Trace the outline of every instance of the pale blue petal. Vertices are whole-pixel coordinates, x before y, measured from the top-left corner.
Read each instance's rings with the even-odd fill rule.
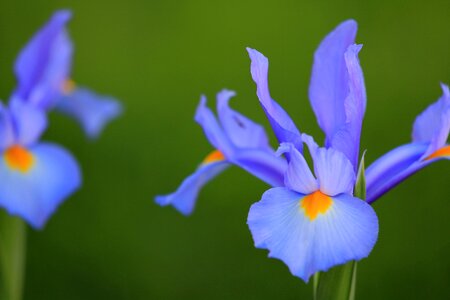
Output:
[[[10,109],[14,124],[15,138],[15,142],[21,145],[26,146],[31,145],[38,141],[41,136],[44,132],[47,127],[47,117],[46,113],[42,108],[38,108],[33,105],[17,101],[19,102],[11,102]]]
[[[184,180],[178,189],[174,193],[167,195],[155,197],[155,202],[160,205],[163,206],[171,205],[184,215],[190,215],[194,210],[198,195],[203,186],[227,168],[230,164],[225,161],[219,161],[201,165],[195,172]]]
[[[324,149],[326,148],[319,148],[314,159],[314,166],[315,174],[319,182],[320,191],[329,196],[334,196],[343,193],[352,194],[353,188],[355,183],[356,177],[352,164],[350,162],[344,154],[332,148]]]
[[[304,194],[308,194],[318,190],[318,183],[316,179],[313,175],[306,161],[301,153],[295,148],[293,144],[287,143],[282,143],[278,149],[277,154],[288,153],[290,154],[290,160],[286,171],[284,180],[285,186],[294,191]]]
[[[334,197],[332,204],[328,211],[323,214],[319,214],[316,219],[310,220],[305,214],[301,204],[304,195],[293,192],[285,188],[274,188],[264,194],[261,201],[252,205],[248,218],[248,224],[254,240],[256,247],[268,249],[270,257],[282,260],[289,268],[292,274],[299,277],[307,282],[311,275],[319,271],[326,271],[332,267],[353,260],[359,260],[368,256],[376,242],[378,234],[378,219],[371,206],[359,199],[344,194]]]
[[[281,106],[276,101],[271,98],[268,83],[268,59],[255,49],[247,48],[251,61],[251,72],[253,80],[257,86],[257,95],[277,138],[280,143],[287,142],[292,143],[301,153],[303,148],[303,147],[300,133],[293,121]]]
[[[14,135],[14,131],[13,120],[9,110],[0,102],[0,151],[4,150],[9,147],[13,145],[15,140]]]
[[[57,145],[41,143],[36,145],[30,149],[35,159],[34,166],[26,173],[10,169],[3,158],[0,159],[0,206],[6,209],[10,214],[19,216],[35,228],[42,228],[60,204],[79,188],[81,181],[80,170],[77,163],[70,153]]]
[[[268,138],[264,129],[261,125],[256,123],[229,107],[229,101],[231,97],[235,96],[235,92],[227,90],[223,90],[217,94],[217,110],[219,119],[224,130],[230,139],[236,147],[250,149],[270,150]]]
[[[76,88],[74,91],[62,97],[57,103],[56,109],[61,112],[75,118],[80,124],[89,138],[97,138],[101,133],[106,125],[113,120],[121,115],[123,110],[121,103],[112,97],[100,95],[86,88]]]

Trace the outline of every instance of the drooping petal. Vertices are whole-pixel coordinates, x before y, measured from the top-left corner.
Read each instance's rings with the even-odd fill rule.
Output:
[[[256,123],[229,107],[229,101],[231,97],[235,96],[235,92],[227,90],[223,90],[217,94],[217,110],[219,119],[224,130],[235,146],[239,148],[254,149],[263,149],[270,150],[268,138],[264,129],[262,126]]]
[[[274,151],[255,149],[243,149],[236,152],[234,156],[229,161],[240,167],[256,177],[274,187],[280,186],[284,186],[284,174],[287,168],[287,164],[286,160],[276,155]]]
[[[76,88],[71,92],[61,97],[57,104],[56,108],[57,110],[74,118],[79,122],[88,137],[93,138],[97,138],[101,133],[107,124],[119,116],[120,116],[123,110],[122,106],[119,101],[111,97],[100,95],[86,88]]]
[[[47,127],[47,118],[46,113],[42,108],[38,108],[33,105],[17,101],[19,102],[10,102],[10,109],[14,124],[15,136],[15,142],[22,145],[27,146],[31,145],[38,141],[40,137],[43,133]]]
[[[185,215],[190,215],[194,209],[198,195],[203,186],[227,168],[230,164],[223,159],[220,159],[209,162],[203,162],[195,172],[184,180],[178,189],[174,193],[167,195],[155,197],[155,202],[162,206],[172,205],[174,207],[181,213]]]
[[[53,102],[60,94],[61,86],[64,81],[69,75],[71,66],[72,50],[72,44],[65,30],[65,26],[72,14],[68,11],[62,10],[55,13],[47,24],[39,31],[34,36],[18,56],[15,66],[15,71],[18,82],[18,87],[14,94],[13,98],[22,100],[45,109],[49,108],[55,103]]]
[[[41,143],[36,145],[29,149],[32,158],[31,165],[25,170],[12,168],[4,153],[0,159],[0,206],[6,209],[10,214],[19,216],[25,220],[32,226],[39,229],[43,227],[48,219],[55,211],[59,205],[78,189],[81,183],[81,177],[79,168],[75,160],[70,153],[57,145]]]
[[[414,124],[412,137],[414,143],[430,143],[430,148],[427,154],[435,151],[444,145],[448,137],[450,129],[450,92],[448,86],[442,84],[443,94],[438,101],[432,104],[417,117]]]
[[[284,188],[274,188],[264,194],[261,201],[256,203],[251,207],[248,218],[248,224],[254,240],[256,247],[270,250],[269,256],[282,260],[289,268],[292,274],[299,277],[307,282],[312,274],[319,271],[325,271],[334,266],[353,260],[359,260],[368,256],[376,242],[378,234],[378,221],[375,212],[368,204],[361,200],[344,194],[324,200],[331,201],[326,209],[317,213],[312,220],[307,214],[304,201],[308,201],[308,196],[302,195]]]
[[[284,182],[286,187],[290,189],[299,193],[306,194],[312,193],[318,189],[318,183],[316,179],[312,173],[306,161],[301,153],[295,148],[293,144],[289,143],[282,143],[278,149],[277,154],[288,153],[290,154],[290,159],[288,167],[285,174]]]
[[[262,54],[255,49],[247,48],[251,61],[251,72],[253,80],[257,86],[257,95],[277,138],[280,143],[287,142],[292,143],[301,153],[303,148],[301,134],[292,120],[282,107],[277,102],[271,98],[268,83],[268,59]]]
[[[347,97],[345,99],[344,104],[346,119],[344,124],[340,127],[336,129],[335,133],[331,136],[327,136],[328,140],[328,145],[342,152],[351,162],[356,170],[358,166],[359,156],[360,139],[362,126],[366,105],[366,94],[362,70],[359,64],[358,54],[362,46],[360,45],[350,45],[344,55],[348,73],[348,83],[349,89]]]
[[[13,121],[9,110],[0,102],[0,151],[4,150],[8,147],[12,145],[14,142],[14,132]]]
[[[351,194],[356,180],[356,176],[352,165],[344,154],[332,148],[319,148],[314,159],[314,166],[315,174],[318,180],[320,188],[320,191],[329,196],[334,196],[342,193]]]
[[[224,131],[221,127],[213,113],[206,105],[206,97],[202,96],[195,115],[195,121],[202,127],[205,134],[208,140],[214,148],[219,149],[227,158],[232,156],[234,153],[234,147],[231,141]]]

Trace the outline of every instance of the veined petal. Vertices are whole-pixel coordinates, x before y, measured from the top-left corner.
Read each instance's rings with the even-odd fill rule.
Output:
[[[326,36],[316,51],[314,57],[314,61],[310,86],[309,91],[309,96],[312,107],[316,115],[319,125],[325,133],[327,138],[327,144],[330,143],[333,136],[346,122],[347,118],[345,104],[346,99],[349,93],[349,74],[344,54],[348,49],[350,45],[354,44],[357,30],[357,23],[351,19],[342,23]]]
[[[235,92],[227,90],[223,90],[217,94],[217,110],[219,119],[224,130],[235,146],[239,148],[253,149],[270,150],[268,138],[264,129],[262,126],[256,123],[229,107],[229,101],[231,97],[235,96]]]
[[[314,159],[314,165],[315,173],[319,183],[320,191],[329,196],[334,196],[342,193],[351,194],[356,180],[356,176],[352,164],[343,153],[332,148],[319,148]]]
[[[38,108],[33,105],[17,101],[19,102],[10,102],[10,110],[14,125],[15,137],[15,143],[27,146],[31,145],[38,141],[40,137],[43,133],[47,127],[47,117],[46,113],[42,108]]]
[[[287,168],[287,164],[286,160],[280,157],[276,156],[274,151],[255,149],[243,149],[237,151],[230,161],[234,164],[240,167],[256,177],[274,187],[284,185],[284,174]]]
[[[333,266],[345,263],[352,260],[359,260],[368,256],[376,242],[378,234],[378,221],[375,212],[368,204],[361,200],[344,194],[331,198],[331,205],[324,211],[320,213],[312,220],[306,214],[303,203],[308,196],[296,193],[285,188],[274,188],[264,194],[261,201],[256,203],[251,207],[248,218],[248,224],[254,240],[256,247],[270,250],[269,256],[282,260],[289,268],[292,274],[299,277],[307,282],[312,274],[319,271],[326,271]]]
[[[56,109],[63,113],[75,118],[80,124],[89,138],[97,138],[101,133],[107,124],[122,114],[123,109],[121,103],[114,98],[97,94],[90,90],[85,88],[76,88],[71,92],[61,97],[57,103]]]
[[[164,206],[171,205],[176,208],[179,212],[185,215],[190,215],[194,209],[198,195],[203,186],[227,168],[230,164],[223,159],[214,160],[209,161],[205,160],[194,173],[185,179],[177,190],[172,194],[161,196],[156,196],[155,201],[158,205]]]
[[[301,134],[292,120],[282,107],[277,102],[271,98],[268,83],[268,59],[255,49],[247,48],[251,61],[251,72],[253,80],[257,86],[257,95],[277,138],[280,143],[287,142],[292,143],[301,153],[303,149]]]
[[[12,117],[9,110],[0,102],[0,151],[2,151],[11,146],[14,144],[14,130]]]
[[[51,144],[42,143],[34,146],[29,150],[33,159],[32,164],[28,170],[12,169],[3,153],[0,159],[0,206],[6,209],[10,214],[19,216],[25,220],[35,228],[42,228],[48,219],[55,211],[60,204],[79,188],[81,181],[80,171],[76,161],[69,152],[59,146]]]
[[[312,193],[318,189],[318,183],[316,179],[312,173],[306,161],[301,153],[295,148],[293,144],[289,143],[282,143],[278,149],[277,154],[288,153],[290,154],[290,159],[287,170],[286,170],[284,182],[286,187],[290,189],[299,193],[306,194]]]
[[[195,120],[203,129],[206,136],[208,140],[215,148],[220,150],[227,158],[232,156],[234,153],[234,148],[231,141],[224,131],[221,127],[213,113],[206,105],[206,97],[202,96],[199,104],[196,111]]]
[[[15,71],[18,81],[18,87],[14,94],[14,98],[31,103],[45,109],[50,108],[57,97],[60,93],[61,85],[70,73],[72,53],[72,44],[65,30],[65,26],[71,17],[71,12],[63,10],[55,13],[47,24],[39,31],[34,36],[18,56],[15,66]]]

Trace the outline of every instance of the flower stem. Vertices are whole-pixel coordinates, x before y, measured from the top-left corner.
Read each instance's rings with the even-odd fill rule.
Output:
[[[26,240],[26,224],[20,219],[16,217],[11,217],[2,211],[0,214],[0,293],[0,299],[9,300],[21,300],[23,287],[25,268]]]

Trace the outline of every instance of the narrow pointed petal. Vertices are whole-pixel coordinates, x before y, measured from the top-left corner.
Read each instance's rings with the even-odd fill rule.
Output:
[[[217,94],[217,110],[219,119],[224,130],[235,146],[239,148],[256,149],[263,149],[270,150],[268,138],[264,129],[261,125],[256,123],[229,107],[229,99],[235,95],[234,91],[224,90]]]
[[[0,151],[4,150],[8,147],[14,144],[14,134],[13,121],[10,113],[8,109],[4,107],[2,103],[0,101]]]
[[[185,179],[177,190],[172,194],[161,196],[156,196],[155,201],[158,205],[164,206],[171,205],[184,215],[190,215],[194,210],[198,195],[203,186],[206,184],[216,176],[225,170],[229,165],[229,163],[223,160],[217,160],[217,161],[202,163],[194,173]]]
[[[16,138],[15,142],[26,146],[31,145],[38,141],[41,136],[44,132],[47,127],[47,117],[46,112],[42,109],[38,108],[33,105],[22,102],[12,102],[10,106],[10,110],[14,121],[14,126]]]
[[[260,179],[273,187],[284,186],[284,175],[287,168],[287,164],[286,160],[280,157],[276,156],[274,151],[269,151],[257,149],[244,149],[236,152],[236,154],[229,160],[234,164],[245,170],[249,173]]]
[[[319,182],[320,191],[327,195],[334,196],[342,193],[351,194],[356,180],[356,176],[351,163],[344,154],[332,148],[324,149],[326,148],[319,148],[314,159],[314,167],[316,176]]]
[[[65,30],[66,23],[70,20],[71,12],[62,10],[55,13],[47,24],[39,31],[34,36],[18,56],[15,66],[15,71],[18,82],[18,87],[14,94],[14,97],[45,109],[49,108],[54,104],[53,100],[55,100],[60,93],[61,86],[64,80],[69,77],[71,65],[72,51],[72,44]]]
[[[309,96],[312,107],[316,115],[319,125],[326,135],[328,143],[336,132],[345,124],[347,118],[344,104],[349,92],[349,76],[347,66],[344,55],[350,45],[354,44],[357,30],[357,23],[351,19],[342,23],[326,36],[316,51],[314,57],[314,61],[310,86],[309,91]]]
[[[277,154],[288,153],[290,154],[290,159],[288,167],[286,171],[285,176],[284,182],[286,187],[290,189],[299,193],[306,194],[312,193],[318,189],[318,184],[316,179],[313,175],[306,161],[301,153],[295,148],[293,144],[287,143],[282,143],[278,149]]]
[[[81,183],[81,177],[79,168],[76,161],[69,152],[58,146],[51,144],[46,144],[42,143],[37,145],[30,149],[33,159],[33,164],[28,171],[15,170],[11,168],[4,156],[0,158],[0,206],[6,209],[10,214],[18,216],[22,218],[35,228],[39,229],[43,227],[49,218],[55,211],[59,205],[78,189]]]
[[[74,118],[79,122],[88,137],[93,138],[97,138],[101,133],[107,124],[122,114],[123,109],[121,103],[114,98],[97,94],[89,89],[83,88],[77,88],[70,93],[62,97],[57,103],[56,109],[61,112]]]
[[[251,61],[251,72],[253,80],[257,86],[257,95],[277,138],[280,143],[287,142],[292,143],[301,153],[303,148],[303,147],[300,133],[293,121],[281,106],[276,101],[271,98],[268,83],[268,59],[262,54],[255,49],[247,48]]]
[[[208,140],[215,148],[220,150],[226,157],[231,157],[234,153],[234,147],[231,141],[224,131],[221,127],[213,113],[206,105],[206,97],[202,96],[195,115],[195,121],[202,127],[205,134]]]
[[[261,201],[256,203],[251,207],[248,218],[248,224],[257,248],[269,249],[269,256],[282,260],[289,268],[292,274],[299,277],[307,282],[312,274],[319,271],[326,271],[331,267],[345,263],[352,260],[359,260],[368,256],[376,242],[378,234],[378,221],[375,212],[368,204],[361,200],[347,195],[341,195],[331,198],[332,203],[327,210],[319,214],[312,221],[306,214],[302,202],[305,201],[305,195],[299,194],[284,188],[274,188],[264,194]]]

